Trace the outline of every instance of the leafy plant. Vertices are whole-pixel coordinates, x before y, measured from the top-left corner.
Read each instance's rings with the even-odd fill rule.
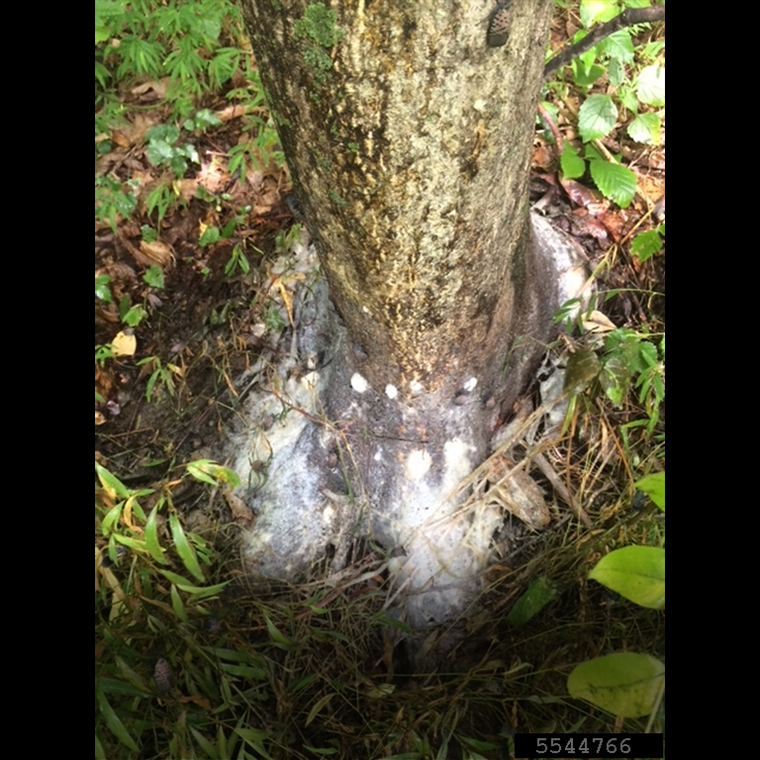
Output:
[[[105,104],[116,95],[107,88],[123,80],[142,76],[157,80],[168,77],[167,99],[175,105],[175,115],[187,115],[195,98],[214,87],[219,87],[231,79],[240,64],[244,50],[221,43],[224,38],[235,38],[235,30],[242,25],[239,8],[225,0],[166,1],[144,0],[134,3],[126,3],[115,0],[95,0],[95,61],[96,99]]]
[[[132,191],[134,183],[129,182],[123,183],[109,176],[104,176],[95,178],[95,217],[99,220],[108,220],[109,224],[114,232],[116,231],[116,216],[129,217],[137,207],[137,199]]]
[[[107,468],[96,462],[95,467],[98,483],[95,502],[96,546],[96,619],[96,651],[100,652],[95,682],[96,705],[95,758],[125,757],[122,747],[135,754],[144,743],[143,731],[150,737],[151,727],[144,719],[155,698],[171,699],[172,683],[171,650],[155,661],[152,680],[143,670],[142,663],[149,652],[141,650],[147,634],[153,631],[165,647],[170,643],[170,624],[187,625],[210,616],[206,604],[217,598],[227,583],[208,583],[208,572],[215,559],[215,552],[204,538],[185,530],[172,498],[172,486],[177,487],[182,478],[158,491],[154,488],[134,489],[127,486]],[[205,481],[237,483],[235,473],[205,460],[186,465],[186,475],[193,476],[193,467],[200,467],[206,475]],[[142,631],[141,635],[123,636],[125,629]],[[191,644],[195,655],[199,654],[198,644]],[[203,727],[203,722],[192,721],[197,728]],[[208,757],[224,757],[215,751]],[[201,736],[200,745],[209,740]]]
[[[576,666],[568,678],[568,690],[573,697],[582,698],[615,715],[634,718],[654,714],[664,691],[664,664],[650,655],[624,652],[592,659]],[[589,577],[644,608],[663,609],[665,602],[665,548],[642,546],[629,546],[613,551],[601,559],[589,573]],[[664,491],[665,473],[656,473],[636,482],[635,486],[649,494],[656,505],[664,512],[665,508]]]
[[[577,394],[587,388],[600,388],[613,404],[621,406],[632,387],[636,390],[638,402],[643,405],[647,415],[646,428],[647,434],[651,434],[659,418],[659,410],[664,397],[664,377],[665,339],[663,335],[658,344],[651,341],[652,337],[628,328],[618,328],[607,333],[600,342],[597,338],[577,347],[568,360],[564,388],[572,393],[571,408]]]
[[[665,222],[653,229],[645,231],[636,235],[631,242],[630,250],[633,255],[637,256],[640,262],[644,262],[662,249],[662,240],[665,235]]]
[[[661,139],[664,98],[665,70],[660,57],[665,43],[646,43],[635,48],[634,37],[645,24],[618,30],[572,61],[570,67],[573,83],[584,92],[595,86],[605,91],[588,94],[578,111],[578,131],[585,147],[583,155],[566,140],[562,147],[561,168],[564,179],[582,178],[588,168],[592,179],[602,194],[624,209],[630,204],[636,191],[636,178],[632,171],[619,163],[620,157],[611,160],[589,143],[610,136],[621,119],[627,121],[627,133],[632,140],[646,145],[658,145]],[[572,42],[578,42],[588,35],[594,25],[611,20],[627,7],[641,7],[643,3],[632,0],[580,0],[580,17],[585,28],[576,33]],[[548,85],[560,92],[567,87],[562,81]],[[637,63],[650,62],[637,70]]]
[[[153,395],[154,390],[164,388],[170,396],[174,396],[176,392],[173,375],[182,376],[182,369],[171,363],[163,364],[158,357],[152,356],[143,359],[137,362],[137,366],[149,365],[153,368],[149,377],[146,389],[146,400],[150,401]]]

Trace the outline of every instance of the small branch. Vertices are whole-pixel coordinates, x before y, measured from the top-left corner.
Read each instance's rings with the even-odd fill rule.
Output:
[[[665,6],[658,6],[652,8],[628,9],[608,22],[600,26],[587,36],[550,60],[544,67],[544,77],[568,63],[574,58],[590,49],[604,38],[623,28],[637,24],[655,22],[665,18]]]

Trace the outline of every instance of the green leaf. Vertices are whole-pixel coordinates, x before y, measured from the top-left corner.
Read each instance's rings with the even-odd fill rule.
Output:
[[[584,27],[588,28],[595,23],[608,21],[618,15],[619,11],[618,5],[616,0],[581,0],[580,7],[580,17]]]
[[[636,256],[640,262],[643,262],[662,249],[662,240],[657,230],[649,230],[638,234],[632,241],[630,248],[632,254]]]
[[[665,472],[661,472],[651,474],[634,483],[634,486],[647,494],[652,500],[658,508],[665,512]]]
[[[590,161],[590,173],[596,185],[605,197],[614,201],[623,209],[629,206],[635,195],[637,187],[636,175],[626,167],[600,159]]]
[[[586,165],[584,160],[580,156],[578,152],[569,141],[565,140],[561,157],[560,162],[563,178],[568,179],[575,179],[581,177],[585,173]]]
[[[141,235],[143,240],[148,243],[153,242],[157,239],[157,231],[151,226],[146,224],[142,224],[140,230],[141,228]]]
[[[153,508],[146,523],[145,530],[145,544],[152,558],[161,564],[169,564],[164,555],[164,551],[161,547],[157,531],[158,520],[157,522],[158,511],[163,502],[161,499]]]
[[[187,622],[187,617],[182,600],[175,584],[172,584],[170,593],[171,597],[172,608],[180,621]]]
[[[206,228],[200,237],[199,244],[201,247],[218,242],[221,236],[219,228],[214,226],[211,226]]]
[[[117,496],[121,498],[127,498],[133,493],[123,483],[99,463],[95,462],[95,469],[102,486],[109,494],[113,498]]]
[[[143,319],[147,316],[147,313],[141,304],[137,304],[128,309],[121,319],[127,325],[131,327],[138,326]]]
[[[188,726],[196,741],[205,754],[208,760],[218,760],[219,756],[216,747],[194,727]]]
[[[143,276],[144,281],[150,286],[159,289],[164,289],[164,276],[163,271],[159,265],[151,265],[146,271]]]
[[[629,136],[634,140],[643,144],[650,144],[655,145],[659,144],[661,135],[661,121],[660,116],[656,113],[647,112],[638,115],[629,125],[627,129]]]
[[[101,300],[108,302],[112,302],[112,295],[108,284],[112,279],[106,274],[100,274],[95,277],[95,296]]]
[[[188,463],[186,466],[188,473],[200,481],[215,485],[220,481],[232,487],[236,487],[240,485],[240,478],[234,471],[208,459],[201,459]]]
[[[601,94],[593,94],[588,97],[580,108],[578,120],[578,127],[583,140],[587,142],[606,136],[611,132],[615,125],[618,113],[617,108],[609,95]]]
[[[610,589],[641,606],[652,609],[662,609],[665,604],[665,549],[645,546],[629,546],[614,551],[602,558],[589,574],[589,578],[593,579]]]
[[[96,698],[100,711],[104,718],[107,726],[120,742],[133,751],[137,753],[140,749],[107,700],[99,683],[96,683]]]
[[[550,602],[558,595],[557,585],[543,576],[532,579],[527,589],[516,602],[509,614],[507,619],[510,625],[517,627],[525,624],[536,615]]]
[[[200,598],[217,594],[228,585],[231,581],[226,581],[222,583],[210,586],[203,587],[195,586],[178,574],[167,570],[159,570],[167,579],[176,584],[179,589]]]
[[[572,354],[568,359],[564,383],[564,390],[576,393],[586,388],[591,381],[596,378],[601,368],[601,365],[595,352],[590,347],[581,347]]]
[[[205,577],[201,569],[194,549],[186,537],[178,516],[174,512],[170,516],[170,527],[175,546],[187,570],[199,581],[205,582]]]
[[[601,50],[615,60],[625,64],[633,63],[634,55],[634,48],[631,39],[631,34],[629,28],[625,28],[617,31],[605,38],[599,45]]]
[[[622,403],[628,392],[631,377],[630,372],[623,358],[619,356],[612,356],[605,361],[599,376],[600,383],[607,396],[613,404],[619,407]]]
[[[279,630],[271,620],[266,612],[263,613],[270,637],[274,643],[282,649],[289,650],[294,647],[294,642],[279,631]]]
[[[662,107],[665,103],[665,67],[659,64],[654,64],[645,67],[639,74],[637,81],[637,95],[640,101],[649,105],[657,107]]]
[[[313,721],[322,709],[336,694],[335,692],[331,692],[319,699],[310,711],[303,726],[307,727]]]
[[[656,704],[659,693],[664,684],[664,665],[657,659],[647,654],[620,653],[603,656],[580,664],[568,676],[568,691],[572,697],[584,699],[614,715],[630,718],[644,717],[652,712]]]

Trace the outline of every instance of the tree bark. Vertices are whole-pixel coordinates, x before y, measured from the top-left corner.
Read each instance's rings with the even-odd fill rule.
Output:
[[[461,612],[476,591],[498,515],[457,516],[456,485],[486,457],[492,432],[525,383],[551,332],[551,314],[559,305],[555,253],[566,244],[541,240],[547,226],[530,225],[528,184],[535,115],[552,6],[551,0],[514,0],[507,45],[493,49],[486,44],[486,19],[496,6],[483,0],[351,0],[324,4],[295,0],[242,0],[245,19],[291,173],[297,199],[312,235],[339,319],[335,318],[316,285],[307,298],[321,361],[305,387],[282,375],[281,390],[301,412],[298,432],[289,434],[282,466],[272,459],[265,486],[246,495],[259,514],[258,530],[249,539],[248,558],[257,573],[288,577],[304,569],[327,544],[339,545],[337,523],[371,535],[396,556],[391,564],[407,601],[402,613],[414,627],[444,620]],[[240,456],[240,468],[252,458],[249,440]],[[340,452],[340,466],[325,465],[333,451]],[[326,418],[316,425],[310,410]]]

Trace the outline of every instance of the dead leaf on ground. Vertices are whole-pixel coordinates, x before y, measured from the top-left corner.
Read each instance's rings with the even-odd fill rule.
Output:
[[[120,331],[111,342],[113,352],[115,356],[134,356],[136,349],[136,337],[133,335],[127,335],[124,331]]]
[[[172,263],[174,256],[171,247],[162,241],[158,240],[150,242],[143,240],[140,243],[140,250],[149,261],[148,265],[159,265],[162,269],[167,267]]]
[[[230,488],[225,488],[223,494],[232,514],[233,520],[244,525],[251,526],[255,521],[255,516],[253,512],[242,499],[234,494]]]
[[[594,204],[599,203],[599,196],[587,187],[576,181],[571,179],[561,179],[560,183],[570,199],[575,204],[580,207],[585,207]]]
[[[588,316],[589,317],[583,319],[583,326],[585,331],[595,333],[608,332],[616,329],[616,325],[605,315],[597,310],[593,310]]]

